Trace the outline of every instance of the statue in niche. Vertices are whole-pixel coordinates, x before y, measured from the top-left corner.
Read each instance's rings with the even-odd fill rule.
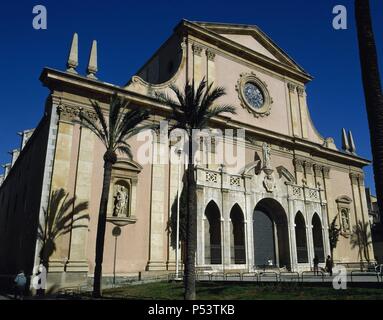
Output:
[[[271,156],[270,155],[271,149],[269,145],[265,141],[262,146],[263,152],[263,159],[262,170],[264,171],[265,175],[264,179],[263,184],[267,192],[273,192],[273,191],[275,187],[275,181],[273,176],[272,175],[273,171],[270,160]]]
[[[271,149],[269,145],[265,141],[262,146],[263,152],[263,168],[270,169],[271,169],[270,157],[270,153]]]
[[[128,193],[128,189],[125,187],[121,185],[117,185],[115,194],[114,199],[114,207],[113,216],[118,217],[127,217],[128,215],[128,202],[129,198]]]
[[[344,210],[341,211],[341,215],[342,221],[343,232],[348,232],[350,231],[349,216],[348,211],[344,209]]]

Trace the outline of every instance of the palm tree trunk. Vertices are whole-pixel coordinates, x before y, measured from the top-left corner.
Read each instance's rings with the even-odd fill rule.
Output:
[[[185,273],[185,300],[196,300],[195,283],[195,263],[196,241],[197,232],[196,193],[196,184],[194,176],[194,159],[192,135],[190,133],[189,138],[189,149],[187,177],[188,189],[187,197],[188,199],[188,207],[186,221],[186,250]]]
[[[370,6],[368,0],[355,0],[355,14],[357,27],[361,68],[364,91],[370,132],[370,137],[373,160],[373,168],[377,195],[379,210],[383,213],[383,100],[376,49],[370,13]]]
[[[102,193],[101,196],[99,213],[97,230],[96,245],[95,269],[94,272],[93,297],[101,297],[101,288],[102,268],[104,245],[105,234],[106,224],[107,206],[110,186],[111,176],[113,163],[109,161],[104,161],[104,172]]]

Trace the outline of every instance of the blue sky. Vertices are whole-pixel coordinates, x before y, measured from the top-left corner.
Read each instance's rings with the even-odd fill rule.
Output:
[[[49,93],[41,84],[38,79],[43,67],[47,66],[64,70],[73,31],[79,33],[79,71],[84,75],[92,39],[98,39],[99,63],[99,80],[121,85],[125,84],[170,34],[180,19],[257,25],[315,78],[307,87],[309,108],[315,125],[323,136],[332,136],[340,147],[341,127],[352,130],[359,155],[371,159],[368,129],[362,87],[352,0],[322,0],[318,1],[296,0],[284,0],[188,1],[179,0],[143,1],[119,1],[115,0],[101,1],[36,1],[3,2],[0,24],[0,68],[2,76],[0,91],[1,96],[0,135],[0,163],[9,162],[10,157],[7,152],[19,146],[19,138],[16,133],[21,130],[35,127],[43,113],[45,99]],[[370,0],[371,4],[381,72],[383,72],[383,0]],[[36,31],[32,27],[32,7],[39,4],[45,5],[48,12],[48,29]],[[337,31],[332,28],[332,8],[339,3],[348,9],[348,29]],[[366,170],[366,185],[373,187],[372,171],[369,166]]]

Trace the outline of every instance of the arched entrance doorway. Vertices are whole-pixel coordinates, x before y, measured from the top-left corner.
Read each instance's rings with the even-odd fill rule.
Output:
[[[276,267],[286,267],[290,270],[290,257],[288,231],[288,223],[285,211],[279,202],[270,198],[264,198],[256,206],[254,210],[253,219],[254,258],[255,266],[261,267],[267,265],[272,265]]]
[[[323,263],[325,260],[324,248],[323,243],[323,239],[322,226],[321,221],[317,213],[315,213],[312,218],[313,234],[314,254],[318,257],[319,261],[319,262]]]
[[[205,253],[205,264],[222,264],[221,237],[221,219],[220,212],[218,207],[214,201],[210,201],[205,210],[205,216],[206,216],[204,229]]]
[[[306,227],[304,219],[304,218],[301,212],[298,212],[295,217],[295,232],[296,240],[297,258],[297,262],[300,263],[308,263],[308,253],[307,246]]]
[[[245,238],[244,219],[243,213],[241,209],[238,204],[235,204],[231,210],[230,214],[231,224],[231,236],[230,240],[231,244],[231,264],[245,264],[246,262]]]

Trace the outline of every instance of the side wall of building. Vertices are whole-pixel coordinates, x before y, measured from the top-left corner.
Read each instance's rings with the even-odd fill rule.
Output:
[[[0,188],[0,274],[13,274],[22,268],[26,273],[31,274],[33,266],[41,200],[41,196],[43,180],[45,169],[45,161],[48,142],[49,126],[50,115],[45,115],[22,151],[6,179]]]

